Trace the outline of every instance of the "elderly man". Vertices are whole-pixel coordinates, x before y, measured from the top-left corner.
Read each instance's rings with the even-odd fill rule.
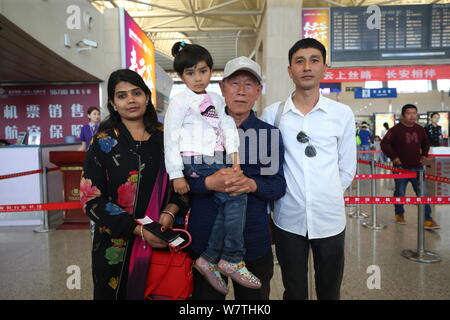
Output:
[[[207,177],[189,178],[191,196],[191,214],[189,218],[189,230],[193,239],[190,249],[192,257],[196,258],[206,249],[217,213],[217,205],[214,200],[213,191],[224,192],[231,195],[248,194],[246,217],[244,232],[244,245],[245,253],[244,260],[248,269],[261,280],[261,289],[252,289],[246,288],[233,281],[234,295],[237,300],[252,300],[269,299],[270,287],[270,281],[273,275],[273,257],[269,230],[268,201],[279,199],[284,195],[286,187],[283,171],[284,148],[278,129],[258,119],[252,110],[255,103],[262,93],[260,66],[252,60],[245,57],[239,57],[227,62],[224,71],[223,80],[220,85],[227,106],[226,111],[235,121],[241,140],[239,152],[242,172],[229,168],[222,169]],[[193,299],[199,300],[208,299],[218,300],[225,299],[224,295],[213,288],[204,277],[194,270],[194,286]]]

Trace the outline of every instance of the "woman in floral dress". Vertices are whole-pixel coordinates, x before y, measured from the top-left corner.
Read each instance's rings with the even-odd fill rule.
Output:
[[[101,125],[86,156],[80,189],[81,193],[81,202],[83,210],[96,225],[93,242],[92,259],[92,267],[94,287],[94,299],[143,299],[148,268],[151,256],[152,248],[160,248],[167,245],[142,227],[136,220],[146,216],[161,223],[165,228],[174,226],[174,217],[181,220],[188,208],[187,199],[171,192],[168,176],[164,168],[163,141],[163,134],[158,125],[157,116],[151,101],[151,93],[140,76],[132,70],[122,69],[112,73],[108,81],[108,108],[110,115]]]

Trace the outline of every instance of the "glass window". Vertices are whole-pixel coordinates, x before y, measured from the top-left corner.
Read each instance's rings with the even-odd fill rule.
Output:
[[[398,93],[405,93],[422,92],[426,92],[431,91],[432,88],[430,80],[395,80],[391,81],[388,81],[388,87],[391,88],[396,88]]]
[[[366,81],[365,84],[364,88],[370,89],[381,88],[383,87],[383,85],[382,81]]]
[[[450,79],[441,79],[437,80],[437,87],[438,91],[450,91]]]

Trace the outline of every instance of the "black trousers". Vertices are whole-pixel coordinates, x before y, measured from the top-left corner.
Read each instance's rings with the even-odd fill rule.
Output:
[[[281,269],[283,283],[285,290],[283,296],[283,300],[304,300],[308,299],[308,260],[309,248],[311,247],[313,254],[315,277],[316,292],[318,300],[336,300],[340,299],[340,289],[343,276],[344,266],[344,254],[345,230],[339,234],[331,237],[319,239],[309,239],[305,237],[285,231],[275,226],[275,241],[276,253]]]
[[[261,280],[262,287],[259,289],[252,289],[244,287],[233,281],[233,285],[235,300],[269,300],[270,290],[270,281],[273,275],[273,267],[274,269],[272,249],[261,259],[254,261],[246,262],[246,267],[256,276]],[[193,269],[194,285],[193,294],[191,298],[193,300],[225,300],[225,296],[220,293],[212,287],[202,275],[195,269]],[[228,278],[224,276],[224,280],[228,283]]]

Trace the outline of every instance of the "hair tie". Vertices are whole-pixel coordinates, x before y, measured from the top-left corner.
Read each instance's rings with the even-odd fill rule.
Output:
[[[186,42],[183,40],[180,44],[180,46],[178,52],[178,53],[184,49],[186,45]]]

